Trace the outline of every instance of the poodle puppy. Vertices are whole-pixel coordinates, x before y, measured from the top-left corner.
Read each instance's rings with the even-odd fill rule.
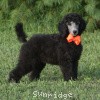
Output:
[[[27,37],[23,29],[23,24],[21,23],[17,23],[17,25],[15,27],[16,33],[18,38],[23,44],[20,51],[18,63],[16,67],[10,72],[9,77],[9,82],[12,81],[17,82],[15,83],[19,82],[22,77],[23,76],[29,73],[31,73],[30,76],[30,80],[39,79],[41,71],[43,70],[47,63],[55,65],[59,65],[63,75],[65,81],[67,81],[71,79],[75,80],[77,79],[78,63],[79,60],[82,52],[82,45],[80,41],[77,45],[75,42],[76,41],[68,41],[67,38],[69,35],[70,33],[73,38],[74,38],[78,36],[80,37],[86,27],[86,23],[85,22],[81,16],[75,13],[71,13],[67,15],[63,18],[63,20],[59,23],[58,27],[59,33],[57,34],[48,34],[46,35],[42,34],[34,35],[28,40],[26,39]]]

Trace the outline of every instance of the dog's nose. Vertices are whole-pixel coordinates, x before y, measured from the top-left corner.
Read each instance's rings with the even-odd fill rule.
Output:
[[[75,30],[73,32],[75,36],[77,34],[77,30]]]
[[[74,30],[73,33],[76,34],[77,34],[77,30]]]

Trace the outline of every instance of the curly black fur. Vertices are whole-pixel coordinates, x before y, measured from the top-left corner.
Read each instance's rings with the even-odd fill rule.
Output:
[[[73,21],[76,23],[78,22],[80,23],[79,28],[79,34],[77,35],[81,35],[84,30],[86,26],[85,22],[80,15],[73,13],[66,15],[63,19],[59,24],[58,30],[59,28],[59,34],[53,34],[43,35],[39,34],[37,35],[33,35],[27,42],[26,37],[26,36],[23,30],[23,25],[20,23],[17,24],[15,28],[16,28],[16,32],[19,39],[20,40],[23,42],[25,42],[22,46],[20,52],[18,63],[16,67],[11,71],[9,77],[9,81],[15,80],[13,81],[18,82],[22,77],[23,76],[30,72],[31,72],[30,78],[31,80],[35,79],[39,79],[40,78],[40,74],[44,67],[45,67],[46,63],[54,64],[55,65],[59,65],[63,74],[64,80],[68,81],[68,80],[72,78],[73,80],[77,79],[78,61],[80,58],[82,50],[82,46],[80,43],[78,46],[73,43],[74,42],[69,43],[67,42],[66,37],[67,37],[69,33],[68,29],[66,25],[66,22]]]
[[[24,42],[28,41],[26,39],[27,37],[23,29],[23,24],[22,23],[18,23],[15,27],[16,34],[18,38],[19,41],[24,43]]]

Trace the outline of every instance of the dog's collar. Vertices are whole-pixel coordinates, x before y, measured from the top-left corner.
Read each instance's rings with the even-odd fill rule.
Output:
[[[79,45],[81,42],[81,36],[77,35],[78,36],[74,36],[70,33],[67,38],[66,38],[69,43],[72,42],[73,42],[77,45]]]

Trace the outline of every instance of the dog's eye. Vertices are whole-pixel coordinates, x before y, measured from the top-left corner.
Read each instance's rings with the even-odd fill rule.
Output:
[[[80,23],[81,22],[77,22],[78,26]]]

